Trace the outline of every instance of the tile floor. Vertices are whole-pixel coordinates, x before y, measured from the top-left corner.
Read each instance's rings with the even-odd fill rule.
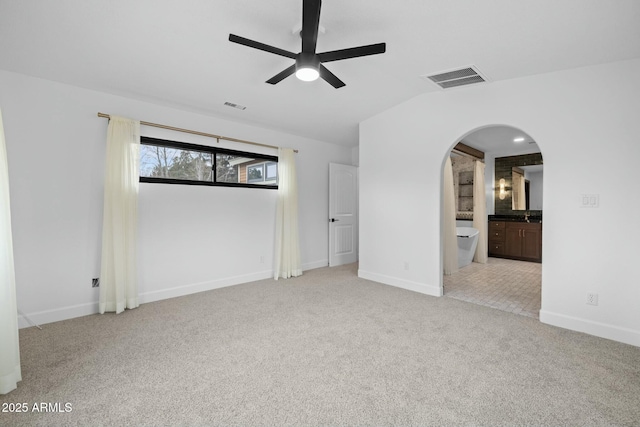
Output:
[[[472,263],[451,276],[444,276],[444,296],[453,298],[495,308],[501,310],[538,319],[541,301],[541,264],[537,263],[489,257],[487,264]]]

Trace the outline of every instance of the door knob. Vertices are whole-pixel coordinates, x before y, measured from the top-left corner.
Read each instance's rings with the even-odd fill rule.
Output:
[[[337,222],[340,220],[333,218],[331,218],[330,222]]]

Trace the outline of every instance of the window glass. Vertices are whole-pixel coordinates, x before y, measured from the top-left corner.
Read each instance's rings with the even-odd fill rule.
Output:
[[[247,182],[251,183],[262,182],[264,181],[264,163],[260,164],[254,165],[247,165]]]
[[[268,162],[270,163],[266,163],[266,180],[269,181],[275,181],[277,178],[277,163],[273,162]]]
[[[217,182],[237,183],[239,182],[238,171],[238,165],[242,163],[243,158],[241,157],[228,154],[216,154],[216,178]]]
[[[277,157],[273,156],[207,146],[196,145],[147,137],[141,137],[140,158],[140,182],[150,182],[170,184],[207,185],[250,187],[277,188]]]
[[[240,176],[241,182],[244,182],[261,185],[277,185],[277,162],[266,162],[262,159],[246,159],[246,165],[241,167]],[[242,180],[246,176],[246,182]],[[246,170],[246,175],[243,173]]]
[[[141,145],[140,154],[140,175],[144,177],[150,177],[205,181],[212,181],[212,154],[205,152],[188,150],[159,146],[145,145]]]

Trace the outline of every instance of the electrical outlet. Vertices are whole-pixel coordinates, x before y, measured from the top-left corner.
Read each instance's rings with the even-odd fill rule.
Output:
[[[404,270],[408,270],[410,269],[410,265],[409,262],[405,261],[404,264]]]
[[[264,264],[265,260],[264,255],[261,255],[260,258],[260,263],[263,264]]]
[[[598,294],[596,293],[587,293],[587,295],[586,304],[596,306],[598,306]]]
[[[93,278],[92,281],[92,288],[100,287],[99,286],[100,283],[99,278]]]

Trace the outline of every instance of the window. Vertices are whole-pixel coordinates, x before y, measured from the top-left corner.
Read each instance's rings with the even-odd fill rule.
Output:
[[[217,148],[164,140],[146,137],[141,137],[140,158],[140,181],[158,183],[230,186],[277,189],[277,156],[272,156]]]
[[[273,162],[261,162],[259,163],[246,164],[246,168],[247,182],[257,184],[271,184],[276,183],[277,175],[277,163]]]

